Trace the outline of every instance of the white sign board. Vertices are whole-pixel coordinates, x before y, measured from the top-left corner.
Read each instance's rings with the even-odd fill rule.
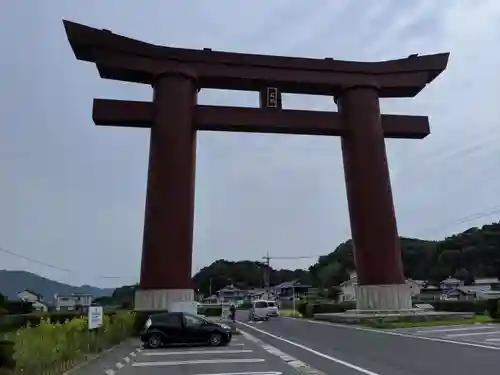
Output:
[[[88,329],[90,330],[98,328],[102,325],[103,321],[103,310],[102,306],[90,306],[88,312]]]

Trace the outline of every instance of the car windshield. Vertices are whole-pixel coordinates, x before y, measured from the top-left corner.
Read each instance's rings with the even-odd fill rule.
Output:
[[[187,313],[184,314],[185,318],[186,325],[191,326],[198,326],[202,324],[207,322],[207,320],[195,315]]]

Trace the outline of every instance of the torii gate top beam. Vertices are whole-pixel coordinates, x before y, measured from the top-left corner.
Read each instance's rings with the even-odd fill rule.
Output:
[[[204,88],[243,90],[257,90],[267,86],[277,86],[283,92],[337,96],[347,87],[354,85],[377,85],[380,97],[414,97],[446,68],[449,57],[448,53],[423,56],[413,56],[403,59],[379,62],[353,62],[336,60],[329,58],[317,59],[259,55],[188,49],[159,46],[143,42],[65,20],[64,24],[68,38],[77,59],[96,63],[102,78],[149,84],[153,84],[156,76],[171,67],[181,66],[193,73],[198,79],[197,87]]]

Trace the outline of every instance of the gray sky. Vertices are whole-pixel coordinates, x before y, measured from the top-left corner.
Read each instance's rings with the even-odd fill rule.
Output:
[[[498,221],[500,214],[472,216],[500,207],[500,102],[500,1],[316,0],[312,2],[296,0],[208,1],[104,1],[5,1],[0,17],[1,68],[0,135],[0,247],[76,272],[59,271],[0,252],[0,268],[28,270],[63,282],[109,286],[133,282],[138,278],[143,225],[149,134],[148,129],[96,128],[91,119],[92,98],[150,100],[151,87],[101,80],[93,64],[77,62],[66,39],[62,23],[63,18],[157,44],[228,51],[368,61],[401,58],[416,53],[452,52],[448,69],[415,99],[382,101],[382,109],[387,113],[430,115],[432,135],[423,140],[388,140],[387,145],[400,235],[437,239],[472,226]],[[327,253],[350,236],[339,138],[219,133],[200,133],[198,139],[194,271],[217,259],[258,259],[268,251],[275,256],[297,256]],[[205,90],[200,93],[200,104],[257,106],[259,94]],[[330,97],[285,95],[283,104],[286,108],[336,110]],[[308,267],[315,259],[272,261],[276,267]],[[116,274],[120,279],[102,279]]]

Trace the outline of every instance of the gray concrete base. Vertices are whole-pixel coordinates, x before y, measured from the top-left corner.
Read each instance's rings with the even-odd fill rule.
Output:
[[[135,293],[134,310],[139,311],[145,311],[149,312],[156,311],[162,311],[169,310],[171,305],[176,302],[194,301],[194,291],[191,289],[158,289],[156,290],[137,290]]]
[[[410,289],[408,285],[404,284],[399,284],[395,285],[358,285],[355,290],[357,310],[407,310],[412,308],[412,302]]]
[[[436,311],[429,311],[421,309],[406,309],[408,310],[392,311],[373,310],[370,312],[359,312],[356,310],[350,310],[343,313],[323,314],[315,314],[314,319],[316,320],[347,324],[359,324],[374,325],[382,323],[407,322],[419,322],[445,320],[455,320],[470,319],[474,317],[475,313],[448,312]]]

